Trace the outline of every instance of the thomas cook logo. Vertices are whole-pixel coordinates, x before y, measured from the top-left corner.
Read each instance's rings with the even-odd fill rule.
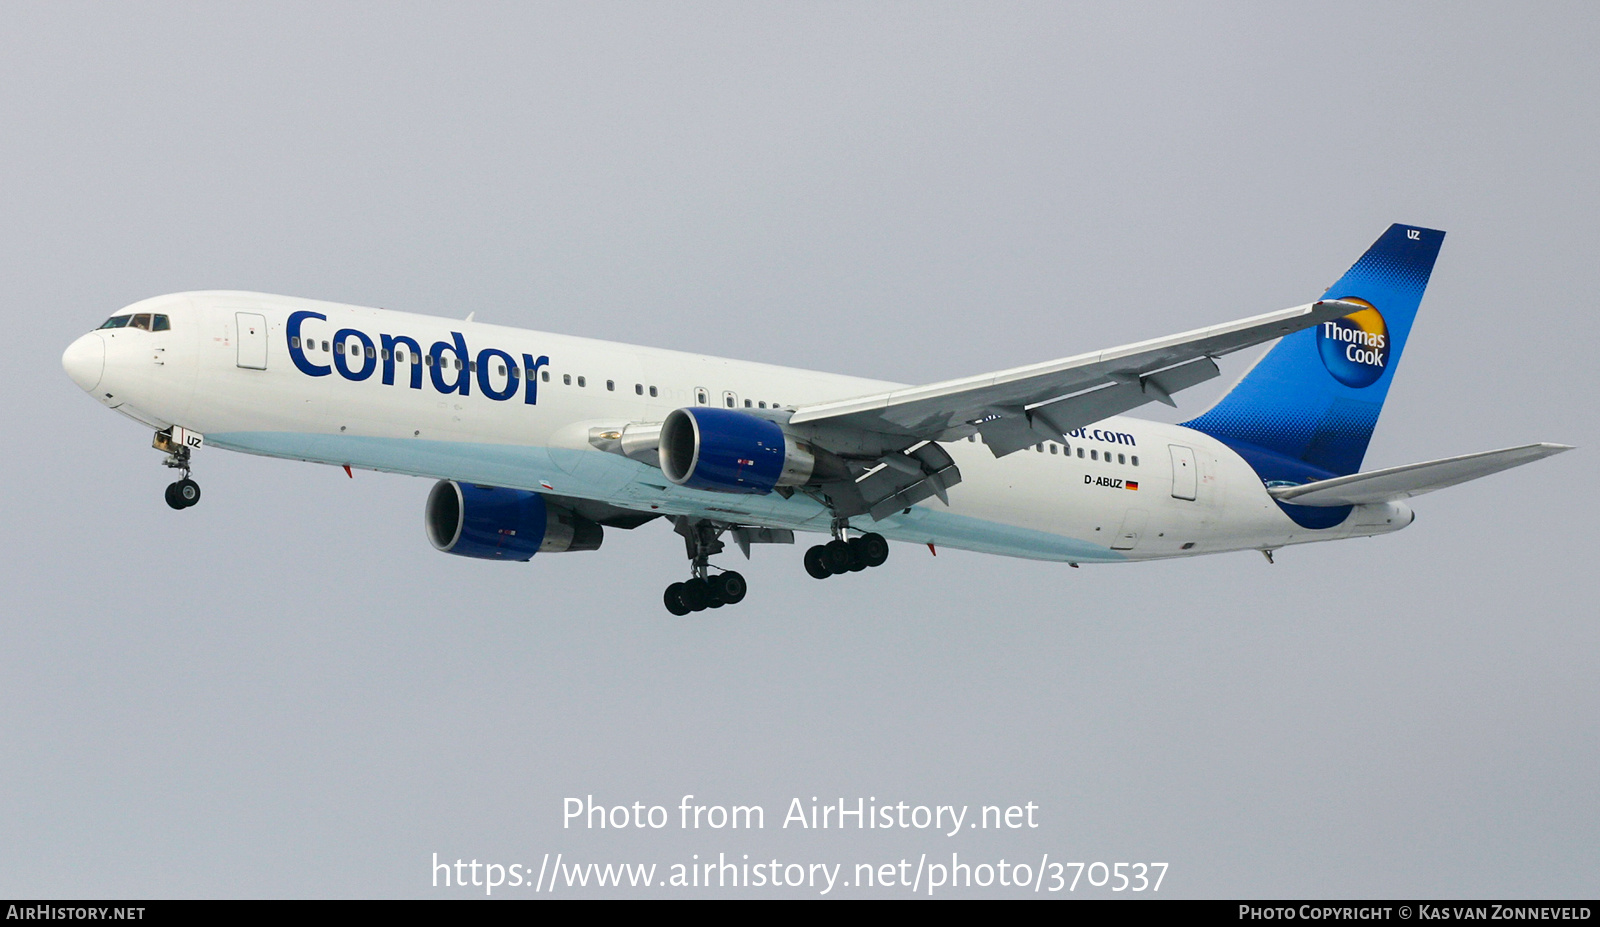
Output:
[[[1369,386],[1383,375],[1390,356],[1390,339],[1385,320],[1375,307],[1363,299],[1344,297],[1343,301],[1359,304],[1366,308],[1339,319],[1322,323],[1317,329],[1317,343],[1320,356],[1326,368],[1335,379],[1348,386],[1358,388]]]

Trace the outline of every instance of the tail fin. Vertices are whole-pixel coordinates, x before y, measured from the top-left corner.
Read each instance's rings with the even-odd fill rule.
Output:
[[[1369,309],[1283,337],[1214,407],[1184,425],[1221,440],[1240,453],[1269,485],[1276,482],[1299,484],[1358,472],[1444,237],[1445,232],[1396,224],[1391,226],[1323,297],[1364,303]]]

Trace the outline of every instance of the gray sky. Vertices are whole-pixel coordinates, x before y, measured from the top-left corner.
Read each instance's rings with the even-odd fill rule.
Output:
[[[5,616],[0,627],[0,896],[471,896],[431,887],[431,855],[537,866],[545,852],[579,862],[690,862],[692,856],[854,864],[940,859],[1170,862],[1162,896],[1568,896],[1600,893],[1595,504],[1584,480],[1597,440],[1591,294],[1597,244],[1597,14],[1592,5],[714,5],[70,5],[0,6],[0,301],[8,328]],[[1546,439],[1582,450],[1416,501],[1417,524],[1391,537],[1189,561],[1081,569],[896,545],[884,569],[818,584],[801,570],[802,547],[757,549],[743,606],[672,620],[659,590],[685,574],[681,542],[661,524],[608,534],[602,551],[497,565],[438,555],[422,536],[424,481],[203,451],[196,461],[205,503],[176,514],[160,498],[168,476],[145,431],[85,398],[58,366],[64,345],[122,305],[162,292],[217,287],[283,292],[919,383],[1055,357],[1290,306],[1316,297],[1394,220],[1450,232],[1367,462],[1375,467]],[[1038,804],[1039,828],[1004,832],[799,831],[778,827],[792,797],[933,804]],[[762,832],[562,830],[563,797],[675,807],[686,792],[707,804],[762,804]],[[1180,398],[1188,415],[1218,393],[1210,384]]]

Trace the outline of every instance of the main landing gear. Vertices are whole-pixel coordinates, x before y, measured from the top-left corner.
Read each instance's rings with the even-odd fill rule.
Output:
[[[709,557],[723,551],[724,545],[718,538],[724,527],[708,521],[695,521],[679,516],[675,530],[684,536],[693,574],[691,579],[669,585],[663,596],[664,605],[673,615],[682,616],[709,608],[718,608],[740,602],[748,591],[747,583],[740,573],[733,571],[710,572]]]
[[[165,500],[170,507],[176,510],[181,510],[195,505],[200,501],[201,491],[198,483],[190,477],[191,463],[191,448],[174,440],[170,431],[156,432],[153,442],[153,447],[168,453],[162,464],[169,468],[182,470],[182,478],[168,485],[165,491]]]
[[[888,543],[882,535],[871,532],[852,538],[846,538],[847,522],[836,521],[833,527],[834,541],[810,547],[804,556],[804,568],[813,577],[819,579],[850,572],[857,572],[882,565],[887,560],[889,552]]]

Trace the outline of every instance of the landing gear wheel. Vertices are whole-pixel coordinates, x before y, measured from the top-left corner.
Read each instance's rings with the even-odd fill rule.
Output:
[[[728,571],[707,580],[721,602],[729,605],[736,604],[744,598],[748,590],[747,584],[743,576],[737,572]]]
[[[168,486],[165,494],[167,503],[175,509],[183,509],[197,504],[201,496],[200,488],[196,482],[186,477]]]
[[[668,611],[676,616],[684,616],[689,614],[691,609],[684,601],[681,594],[683,583],[673,583],[667,587],[663,597],[664,604]]]
[[[850,564],[848,568],[850,572],[859,572],[868,568],[869,564],[867,560],[861,538],[855,538],[845,542],[848,544],[851,556]]]
[[[702,611],[710,605],[710,592],[704,579],[695,578],[683,583],[680,592],[680,599],[693,611]]]
[[[833,574],[827,563],[826,554],[826,548],[822,545],[815,545],[808,549],[804,557],[804,566],[809,575],[817,579],[825,579]]]
[[[841,574],[849,571],[853,560],[849,543],[842,540],[833,540],[824,545],[824,560],[830,572],[836,574]]]
[[[882,535],[875,533],[868,533],[855,540],[862,557],[868,567],[876,568],[886,562],[889,554],[889,547],[887,541]]]

